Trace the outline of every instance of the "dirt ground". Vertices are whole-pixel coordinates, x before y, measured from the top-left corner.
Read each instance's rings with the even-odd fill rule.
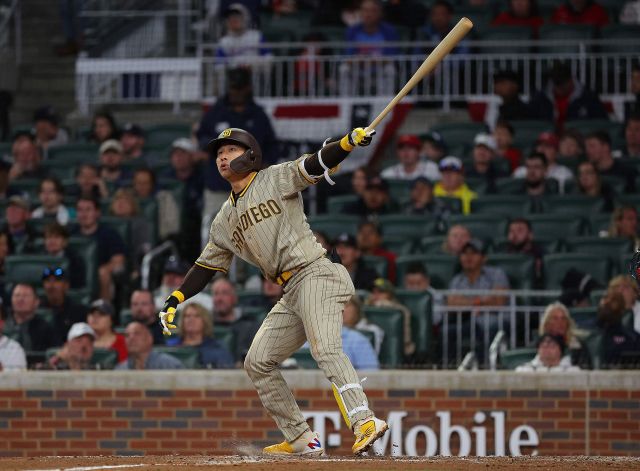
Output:
[[[150,470],[155,471],[197,469],[209,467],[227,468],[236,471],[271,471],[275,468],[279,471],[367,471],[390,470],[422,470],[426,471],[453,470],[500,470],[504,469],[515,470],[604,470],[611,471],[640,469],[640,458],[614,457],[484,457],[480,458],[474,457],[463,458],[451,457],[416,458],[362,457],[358,458],[342,457],[329,457],[318,459],[280,459],[240,456],[219,456],[215,457],[195,456],[162,456],[128,457],[95,456],[93,457],[60,457],[8,458],[0,459],[0,470],[41,471],[63,470],[68,471],[121,470]]]

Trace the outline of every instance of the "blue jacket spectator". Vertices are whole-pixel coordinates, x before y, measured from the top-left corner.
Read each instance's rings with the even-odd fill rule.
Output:
[[[350,55],[375,56],[390,56],[397,55],[399,51],[397,47],[383,47],[377,43],[395,41],[399,41],[400,38],[395,28],[388,23],[382,21],[382,7],[379,1],[375,0],[364,0],[360,6],[361,23],[353,26],[348,29],[346,33],[346,40],[349,42],[372,43],[376,43],[371,45],[362,45],[349,48],[346,52]]]
[[[357,331],[343,326],[342,329],[342,340],[344,353],[346,354],[356,370],[379,370],[379,364],[377,356],[373,347],[369,341],[364,335]]]

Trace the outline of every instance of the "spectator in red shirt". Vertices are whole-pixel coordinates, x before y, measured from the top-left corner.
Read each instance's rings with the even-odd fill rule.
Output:
[[[396,255],[393,253],[386,250],[382,247],[382,235],[379,226],[372,222],[364,222],[359,227],[357,235],[357,240],[358,248],[362,255],[369,255],[380,256],[386,258],[388,262],[388,277],[394,284],[396,280]]]
[[[113,350],[118,354],[118,358],[117,362],[119,363],[127,359],[128,355],[125,339],[123,335],[115,332],[113,328],[115,313],[113,306],[109,302],[99,299],[93,302],[87,315],[87,321],[89,325],[94,331],[96,335],[93,344],[95,348],[100,348]]]
[[[609,23],[608,15],[605,9],[600,5],[594,1],[590,0],[567,0],[564,4],[556,8],[552,15],[551,22],[559,24],[583,24],[601,27]]]
[[[492,25],[501,25],[524,26],[532,28],[535,37],[537,37],[539,27],[544,23],[544,19],[539,15],[536,0],[510,0],[508,10],[500,13],[492,22]]]
[[[497,122],[493,134],[497,147],[496,156],[507,159],[510,163],[511,171],[514,171],[520,164],[522,156],[522,152],[513,146],[514,127],[506,121],[501,120]]]

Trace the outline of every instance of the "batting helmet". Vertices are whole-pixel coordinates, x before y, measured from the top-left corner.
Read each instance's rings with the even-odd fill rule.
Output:
[[[208,143],[207,148],[208,152],[215,158],[218,150],[222,145],[233,143],[239,144],[247,148],[244,154],[230,162],[230,168],[233,172],[238,174],[247,173],[261,169],[262,155],[261,149],[257,141],[252,134],[244,130],[237,128],[228,128],[221,132],[219,136]]]

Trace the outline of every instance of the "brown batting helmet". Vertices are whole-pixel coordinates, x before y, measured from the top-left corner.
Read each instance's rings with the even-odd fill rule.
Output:
[[[257,141],[252,134],[244,130],[237,128],[228,128],[221,132],[219,136],[208,143],[207,148],[209,154],[216,158],[218,149],[223,145],[231,143],[239,144],[248,149],[244,154],[230,162],[229,166],[234,173],[241,174],[259,170],[261,169],[262,157],[262,151]]]

